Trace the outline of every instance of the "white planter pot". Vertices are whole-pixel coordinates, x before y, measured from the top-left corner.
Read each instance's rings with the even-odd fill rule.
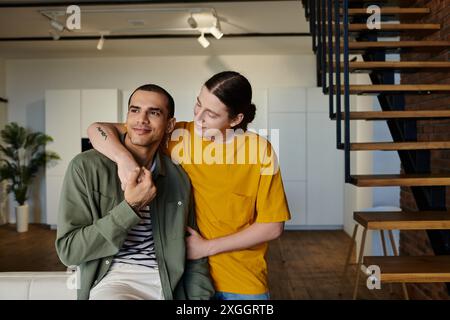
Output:
[[[24,205],[15,207],[16,219],[17,232],[24,232],[28,231],[29,217],[29,208],[27,204]]]

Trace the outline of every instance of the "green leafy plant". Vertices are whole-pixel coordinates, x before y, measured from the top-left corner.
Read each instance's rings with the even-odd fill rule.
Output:
[[[0,131],[0,133],[3,143],[0,147],[0,181],[7,180],[9,183],[7,189],[8,193],[13,192],[16,200],[19,205],[24,205],[27,199],[28,189],[33,179],[37,174],[40,168],[44,166],[51,161],[61,159],[55,152],[47,151],[43,148],[47,143],[53,141],[52,137],[40,132],[32,132],[14,122],[6,125],[4,129]]]

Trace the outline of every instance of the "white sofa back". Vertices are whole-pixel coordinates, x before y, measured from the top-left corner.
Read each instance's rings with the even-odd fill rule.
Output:
[[[76,300],[77,296],[76,286],[73,284],[75,275],[67,272],[0,272],[0,300]]]

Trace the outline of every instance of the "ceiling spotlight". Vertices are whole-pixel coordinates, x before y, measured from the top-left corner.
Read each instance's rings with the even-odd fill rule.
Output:
[[[223,35],[223,33],[221,30],[221,28],[219,20],[216,13],[214,13],[215,21],[213,27],[210,28],[210,32],[216,39],[220,39]]]
[[[51,20],[50,23],[51,27],[60,32],[62,32],[64,30],[64,26],[59,22],[55,20]]]
[[[203,48],[207,48],[210,44],[210,43],[205,37],[203,32],[199,38],[198,37],[198,41],[202,46]]]
[[[104,45],[104,37],[102,34],[98,42],[97,46],[97,50],[102,50]]]
[[[221,39],[224,34],[223,33],[218,26],[214,25],[216,26],[211,27],[210,30],[209,30],[212,35],[217,39]]]
[[[53,39],[54,41],[55,39],[55,41],[60,39],[60,34],[57,32],[53,30],[50,30],[49,32]]]
[[[198,25],[196,20],[193,18],[192,14],[192,12],[190,16],[187,20],[188,23],[191,28],[196,29]]]

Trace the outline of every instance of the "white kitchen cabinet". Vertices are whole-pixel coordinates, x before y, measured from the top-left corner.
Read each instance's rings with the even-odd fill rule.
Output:
[[[64,175],[58,175],[52,176],[46,175],[46,202],[47,206],[46,213],[46,222],[48,225],[55,226],[57,225],[57,214],[59,205],[60,195],[64,177]]]
[[[80,126],[81,104],[81,90],[50,90],[45,92],[45,132],[52,137],[54,141],[48,144],[48,149],[57,152],[61,158],[55,166],[49,167],[45,170],[47,175],[64,175],[69,162],[76,155],[81,152],[81,135]]]
[[[344,153],[336,149],[335,126],[329,124],[332,122],[329,118],[327,113],[311,113],[307,115],[307,182],[308,188],[307,201],[308,225],[317,226],[325,225],[330,227],[343,225],[343,201],[344,197],[343,192],[344,169],[343,159]]]
[[[285,224],[289,230],[292,226],[294,230],[298,226],[305,226],[307,223],[307,194],[306,190],[307,186],[306,181],[292,181],[283,179],[283,183],[291,214],[291,219]]]
[[[104,89],[100,90],[94,89],[96,90],[81,90],[81,135],[83,138],[87,138],[87,129],[90,124],[94,122],[117,122],[120,113],[119,102],[119,92],[115,89]]]
[[[306,120],[305,113],[270,113],[269,118],[270,130],[279,130],[279,144],[278,157],[283,179],[287,180],[302,181],[306,181]],[[272,139],[270,140],[276,151],[276,144],[277,142]]]
[[[286,223],[286,229],[340,229],[343,224],[343,191],[344,187],[343,164],[343,153],[335,148],[335,123],[328,118],[328,97],[322,94],[319,88],[302,88],[290,87],[288,88],[268,88],[268,117],[269,129],[279,129],[279,145],[278,156],[287,199],[291,213],[291,220]]]
[[[306,88],[296,87],[287,87],[285,88],[270,88],[268,98],[269,112],[305,112],[307,108],[306,93]]]
[[[129,98],[133,91],[134,90],[122,90],[121,93],[121,117],[119,118],[119,122],[125,123],[127,118],[128,108],[128,102]]]
[[[192,121],[194,117],[194,108],[198,94],[198,90],[181,89],[171,93],[175,102],[175,116],[177,121]]]
[[[53,138],[54,142],[48,144],[47,148],[52,151],[56,152],[61,158],[56,165],[46,167],[46,223],[54,227],[57,223],[57,216],[60,194],[63,181],[68,165],[73,158],[82,151],[82,138],[86,138],[87,134],[86,130],[90,123],[97,121],[112,122],[118,122],[120,112],[118,90],[114,89],[101,90],[48,90],[45,94],[45,132]]]

